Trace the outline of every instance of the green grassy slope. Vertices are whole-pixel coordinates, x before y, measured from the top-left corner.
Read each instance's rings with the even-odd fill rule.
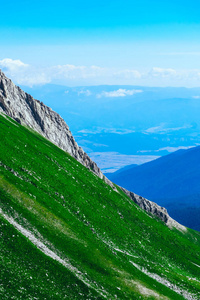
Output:
[[[69,155],[36,133],[18,124],[10,118],[0,115],[0,139],[1,143],[0,152],[0,260],[0,298],[7,299],[159,299],[200,299],[200,233],[189,229],[183,232],[174,229],[170,229],[160,220],[142,210],[121,191],[115,192],[99,178],[80,164]]]

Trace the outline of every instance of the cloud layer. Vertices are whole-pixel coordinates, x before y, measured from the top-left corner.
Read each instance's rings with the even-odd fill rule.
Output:
[[[133,95],[137,93],[141,93],[143,91],[141,90],[134,90],[136,89],[129,90],[123,89],[119,89],[117,90],[116,90],[108,92],[104,91],[96,96],[98,97],[96,98],[107,97],[122,97],[129,96]]]
[[[164,134],[169,133],[175,131],[177,131],[190,128],[193,126],[191,125],[190,124],[179,127],[172,127],[174,128],[170,127],[171,128],[165,127],[165,124],[163,123],[158,126],[149,128],[148,129],[144,131],[144,133],[151,134]]]
[[[5,69],[4,70],[16,72],[23,68],[25,68],[29,66],[28,64],[25,64],[19,60],[13,60],[9,58],[7,58],[0,61],[0,63],[1,68]]]
[[[0,61],[0,67],[5,74],[9,77],[17,84],[26,85],[28,86],[39,85],[50,83],[73,86],[84,85],[101,85],[105,84],[120,85],[128,85],[175,86],[199,86],[200,78],[200,70],[196,69],[190,70],[177,70],[169,68],[152,67],[154,68],[142,72],[138,70],[131,69],[104,68],[97,66],[77,66],[70,64],[42,67],[43,66],[38,67],[27,64],[18,59],[14,60],[10,58],[5,58]],[[123,97],[133,95],[136,93],[143,92],[140,90],[121,89],[108,92],[104,92],[98,95],[99,98],[104,97]],[[84,94],[89,96],[89,92],[83,91]]]

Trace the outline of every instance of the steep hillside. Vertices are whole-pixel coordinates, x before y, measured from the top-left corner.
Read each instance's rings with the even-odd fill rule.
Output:
[[[26,93],[17,86],[9,79],[5,75],[0,69],[0,112],[3,112],[12,118],[15,119],[18,123],[26,125],[33,129],[48,139],[53,143],[62,149],[66,151],[75,158],[81,163],[85,166],[89,168],[101,178],[105,177],[97,166],[83,150],[83,149],[78,146],[73,137],[67,125],[60,115],[55,112],[50,108],[43,103],[35,99],[30,95]]]
[[[126,196],[121,190],[115,191],[101,179],[68,154],[37,133],[23,126],[6,116],[0,115],[0,225],[1,231],[0,248],[0,299],[137,299],[200,299],[200,233],[193,231],[184,227],[170,228],[158,218],[144,211]]]
[[[117,184],[135,192],[157,203],[166,207],[171,216],[181,223],[189,227],[200,230],[200,221],[199,217],[200,207],[200,187],[199,183],[200,177],[200,146],[185,150],[180,150],[151,162],[116,173],[108,174],[109,179]]]
[[[67,152],[71,155],[78,161],[89,169],[102,179],[115,190],[116,189],[112,182],[107,179],[103,174],[94,161],[92,161],[88,155],[78,146],[67,125],[60,115],[55,112],[50,108],[23,91],[18,87],[0,71],[0,111],[14,119],[20,124],[26,125],[41,134],[60,148]],[[132,193],[130,194],[127,190],[127,195],[144,209],[147,208],[147,211],[150,211],[163,220],[169,223],[167,224],[170,226],[171,219],[164,208],[160,207],[154,203],[149,202],[146,206],[147,200]]]

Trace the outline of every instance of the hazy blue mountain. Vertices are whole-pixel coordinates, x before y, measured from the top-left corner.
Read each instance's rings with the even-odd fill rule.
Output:
[[[126,189],[131,190],[140,195],[158,203],[157,204],[165,206],[172,217],[187,226],[200,230],[200,221],[199,217],[200,207],[200,146],[185,150],[180,150],[145,164],[135,167],[127,169],[111,174],[106,175],[115,183],[126,188]]]
[[[120,169],[113,173],[111,173],[106,172],[106,176],[108,177],[112,177],[113,174],[116,175],[117,175],[123,172],[133,168],[139,165],[133,164],[129,165],[128,165]]]
[[[32,94],[34,98],[41,99],[46,104],[59,111],[64,119],[67,118],[70,127],[73,133],[89,134],[89,132],[96,133],[104,133],[108,132],[122,134],[134,132],[149,134],[172,133],[176,131],[185,130],[192,127],[194,132],[195,128],[200,125],[197,108],[200,107],[200,99],[192,97],[199,97],[200,93],[200,89],[172,88],[152,88],[132,86],[103,86],[81,87],[68,87],[52,85],[46,85],[44,86],[31,88],[23,87],[24,90]],[[133,91],[141,91],[132,95],[128,95],[123,97],[111,97],[110,91],[118,91],[119,89]]]

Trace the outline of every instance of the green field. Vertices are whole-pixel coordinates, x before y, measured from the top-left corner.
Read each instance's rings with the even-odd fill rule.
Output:
[[[181,231],[174,228],[170,229],[160,220],[142,210],[121,191],[116,192],[103,181],[69,155],[38,134],[27,128],[22,126],[6,116],[0,115],[0,232],[0,299],[7,299],[142,299],[200,299],[200,233],[189,229]]]

